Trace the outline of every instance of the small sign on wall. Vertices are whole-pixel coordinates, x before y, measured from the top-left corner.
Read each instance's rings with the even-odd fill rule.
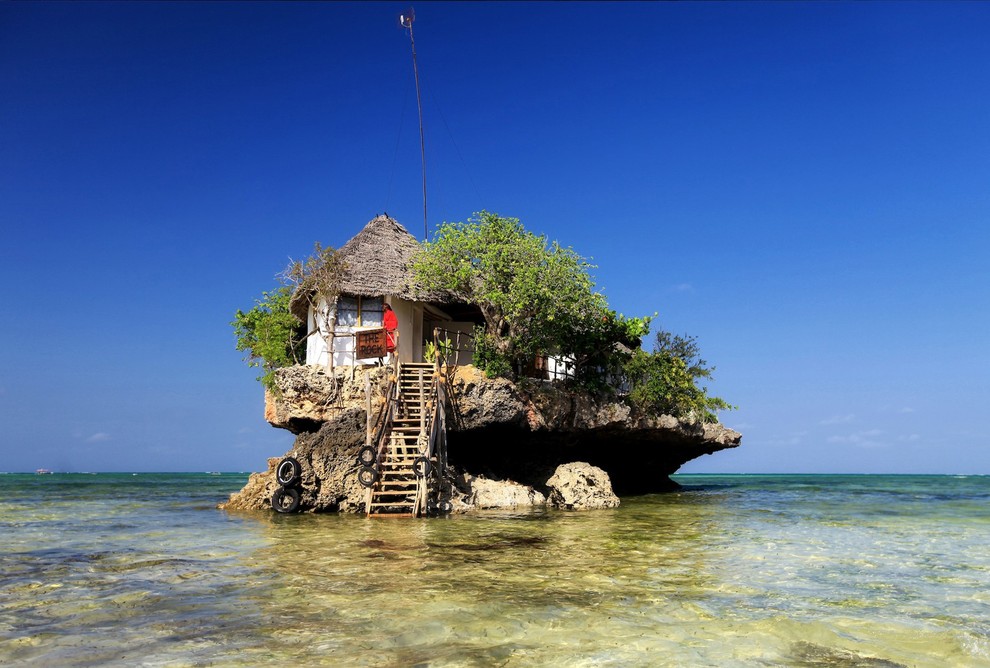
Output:
[[[375,358],[384,358],[387,354],[387,341],[385,329],[364,330],[356,332],[356,359]]]

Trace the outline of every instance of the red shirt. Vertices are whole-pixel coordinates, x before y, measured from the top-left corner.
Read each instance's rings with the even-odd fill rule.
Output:
[[[384,327],[388,332],[392,332],[396,330],[398,326],[397,318],[393,310],[384,311],[383,322]]]
[[[387,334],[387,352],[393,352],[396,347],[396,337],[395,333],[398,326],[397,318],[393,310],[385,310],[383,317],[383,324]]]

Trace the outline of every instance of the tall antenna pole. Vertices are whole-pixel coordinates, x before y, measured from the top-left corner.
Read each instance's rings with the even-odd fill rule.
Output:
[[[421,153],[423,185],[424,240],[428,239],[427,204],[427,184],[425,150],[425,143],[420,88],[413,31],[414,11],[410,7],[409,14],[400,16],[400,24],[409,30],[412,50],[412,57],[417,97],[417,102],[419,117],[419,127],[421,143]]]

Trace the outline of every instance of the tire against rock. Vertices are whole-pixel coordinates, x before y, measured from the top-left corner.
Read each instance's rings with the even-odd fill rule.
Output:
[[[379,473],[375,468],[368,466],[363,466],[358,473],[358,480],[360,484],[367,488],[371,488],[379,478]]]
[[[276,468],[276,481],[284,487],[290,487],[299,482],[301,475],[301,466],[295,458],[287,457],[280,461]]]
[[[416,459],[413,464],[413,468],[417,476],[422,478],[428,476],[432,469],[432,464],[428,457],[423,456]]]
[[[271,502],[273,509],[277,512],[286,514],[295,512],[298,508],[300,504],[300,494],[298,489],[289,487],[279,487],[272,496]]]
[[[358,465],[369,467],[373,466],[377,460],[377,455],[374,448],[371,445],[362,447],[357,456]]]

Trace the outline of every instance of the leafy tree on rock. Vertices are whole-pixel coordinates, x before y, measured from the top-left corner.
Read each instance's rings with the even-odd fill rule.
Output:
[[[625,367],[625,374],[630,386],[629,398],[632,403],[645,412],[652,414],[666,414],[699,422],[718,422],[716,411],[736,408],[719,397],[709,397],[707,388],[699,385],[699,381],[711,378],[714,367],[709,368],[706,361],[700,358],[700,349],[694,337],[675,335],[661,329],[656,336],[654,350],[651,354],[641,350],[635,350]]]
[[[610,313],[604,297],[594,289],[594,282],[589,272],[594,267],[572,250],[525,230],[519,220],[481,211],[465,223],[445,223],[413,264],[417,279],[425,288],[446,290],[479,307],[485,320],[483,331],[479,332],[476,354],[479,363],[489,374],[506,375],[524,368],[538,355],[562,350],[577,339],[580,332],[589,331]]]
[[[263,368],[263,374],[257,378],[268,388],[272,390],[275,369],[301,363],[305,355],[306,325],[291,312],[292,297],[306,300],[308,305],[316,307],[318,330],[324,336],[333,337],[333,309],[322,306],[334,303],[339,292],[345,265],[333,247],[324,247],[317,241],[312,255],[304,261],[292,261],[277,277],[283,286],[269,292],[263,292],[261,298],[255,300],[255,306],[248,311],[237,310],[232,324],[237,341],[236,349],[247,353],[246,360],[249,366]]]
[[[304,355],[305,327],[290,311],[289,305],[292,291],[287,285],[268,292],[263,292],[261,299],[256,299],[254,307],[246,312],[238,309],[232,323],[237,341],[236,350],[248,353],[245,359],[249,366],[261,368],[264,372],[258,378],[267,388],[272,386],[275,369],[300,363],[300,358]]]

